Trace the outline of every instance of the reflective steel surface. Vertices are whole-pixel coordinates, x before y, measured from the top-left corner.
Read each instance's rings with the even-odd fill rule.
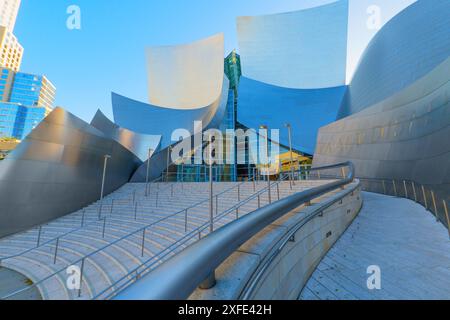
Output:
[[[333,87],[345,85],[346,77],[347,43],[348,15],[348,0],[341,0],[330,4],[300,11],[253,17],[246,16],[237,18],[237,28],[243,76],[272,85],[290,88],[304,89]]]
[[[290,89],[274,86],[243,77],[241,77],[239,88],[238,111],[238,121],[249,128],[258,128],[263,123],[272,129],[280,129],[280,143],[285,146],[289,145],[288,132],[284,125],[289,122],[292,127],[292,144],[294,149],[310,154],[314,153],[319,128],[336,120],[337,113],[341,104],[346,90],[345,86],[332,88],[304,90],[300,89]]]
[[[148,48],[146,52],[147,59],[149,103],[156,106],[160,106],[165,108],[182,109],[197,109],[214,103],[221,92],[224,69],[223,65],[224,51],[224,35],[221,33],[205,39],[184,45],[153,47]]]
[[[174,130],[179,129],[185,129],[194,132],[194,121],[203,121],[203,129],[214,128],[218,128],[224,116],[228,99],[229,80],[222,74],[223,83],[220,94],[212,104],[199,109],[191,110],[179,110],[168,108],[159,107],[136,101],[114,93],[112,95],[112,104],[115,122],[119,126],[140,134],[153,135],[161,135],[161,149],[166,148],[172,144],[171,136]]]
[[[407,88],[387,99],[373,106],[351,116],[325,127],[320,130],[317,148],[314,161],[316,165],[322,165],[350,159],[355,164],[357,176],[361,178],[378,179],[384,179],[385,188],[392,189],[393,179],[397,182],[406,180],[411,191],[411,181],[416,182],[416,192],[422,197],[421,184],[426,189],[428,200],[428,206],[432,206],[431,191],[435,191],[438,213],[445,222],[445,215],[442,200],[449,201],[450,195],[450,57],[445,62]],[[373,191],[383,192],[382,184],[378,183]],[[403,193],[404,184],[397,184],[396,191]]]
[[[133,153],[142,161],[146,161],[148,158],[149,148],[156,152],[159,147],[161,139],[161,135],[146,135],[137,133],[120,127],[107,118],[99,109],[91,122],[91,126],[95,127],[102,132],[108,137],[116,141]]]
[[[63,215],[76,211],[100,198],[102,176],[105,155],[111,155],[107,165],[105,185],[105,195],[117,189],[129,180],[134,171],[142,162],[132,153],[117,142],[110,139],[101,132],[73,115],[57,107],[6,159],[0,162],[0,237],[14,233],[51,220]]]
[[[450,50],[450,0],[437,0],[429,1],[419,0],[401,12],[385,25],[375,36],[367,47],[349,87],[349,91],[338,117],[342,118],[360,111],[384,100],[408,87],[431,71],[448,58]]]

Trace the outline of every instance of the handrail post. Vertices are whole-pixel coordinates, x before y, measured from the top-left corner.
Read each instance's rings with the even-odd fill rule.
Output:
[[[217,217],[219,213],[219,209],[218,196],[220,195],[216,195],[215,199],[216,197],[216,215]]]
[[[412,185],[413,191],[415,202],[416,202],[418,201],[417,194],[415,186],[415,182],[413,180]]]
[[[101,202],[99,207],[98,214],[98,219],[100,222],[101,218],[103,209],[103,202]]]
[[[85,208],[82,212],[81,225],[82,228],[84,226],[85,212],[86,211]]]
[[[158,206],[159,194],[159,190],[156,194],[155,205],[157,208]]]
[[[209,195],[210,205],[209,209],[210,221],[210,227],[209,225],[210,232],[211,234],[214,230],[214,218],[213,199],[213,174],[212,159],[210,159],[209,172]],[[212,154],[210,154],[210,157],[212,157]],[[212,151],[211,149],[210,152]]]
[[[397,188],[396,187],[395,180],[392,180],[394,193],[395,197],[398,197]]]
[[[408,200],[409,198],[407,187],[406,182],[404,179],[403,181],[405,193],[405,196]]]
[[[145,242],[146,228],[144,228],[143,231],[142,241],[141,252],[141,257],[144,257]]]
[[[42,224],[40,227],[39,225],[38,236],[37,243],[37,247],[39,247],[40,243],[42,228]]]
[[[385,196],[387,194],[387,190],[386,187],[385,180],[382,180],[383,189]]]
[[[258,194],[258,198],[257,196],[258,200],[258,209],[262,208],[261,207],[261,200],[259,192]]]
[[[439,217],[437,209],[436,198],[435,200],[435,195],[434,191],[431,191],[432,198],[434,210],[435,215],[437,223],[438,221],[439,223]]]
[[[153,149],[149,148],[148,153],[147,165],[146,176],[146,181],[145,196],[148,197],[149,191],[149,182],[150,164],[150,160],[152,152],[152,150]]]
[[[186,209],[185,212],[185,233],[187,232],[188,228],[188,209]]]
[[[425,207],[428,211],[428,204],[426,194],[425,188],[422,184],[422,189],[424,200]]]
[[[242,201],[241,200],[240,189],[240,185],[238,185],[238,191],[237,189],[238,193],[238,202]]]
[[[174,186],[175,185],[171,184],[171,197],[175,196],[174,195]]]
[[[106,222],[107,218],[105,216],[103,224],[102,236],[103,240],[105,236]]]
[[[205,290],[213,288],[216,284],[216,282],[215,271],[211,271],[213,272],[200,284],[199,288]]]
[[[253,175],[253,181],[252,179],[253,187],[253,192],[256,192],[256,187],[255,178]]]
[[[112,215],[113,214],[114,200],[116,199],[112,199],[112,201],[110,213]]]
[[[59,243],[59,236],[56,241],[56,243],[54,255],[54,264],[56,264],[57,255],[58,251]]]
[[[134,218],[135,222],[137,220],[137,216],[138,206],[138,202],[135,202]]]
[[[446,200],[443,200],[443,204],[446,216],[448,232],[449,234],[449,239],[450,237],[450,220],[447,204]]]
[[[80,282],[78,292],[78,298],[82,297],[81,296],[82,285],[83,279],[83,275],[85,262],[85,258],[83,258],[81,263],[80,272]]]
[[[278,202],[280,199],[280,194],[279,183],[277,183],[277,190]]]

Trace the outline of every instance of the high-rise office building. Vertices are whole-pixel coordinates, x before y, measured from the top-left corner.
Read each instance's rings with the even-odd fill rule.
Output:
[[[15,103],[0,103],[0,137],[11,137],[20,140],[24,139],[45,117],[46,108],[38,107],[31,107],[22,105]]]
[[[15,24],[18,12],[20,6],[21,0],[4,0],[0,1],[0,26],[6,27],[11,33],[14,29]]]
[[[22,61],[24,49],[23,48],[11,31],[6,28],[8,27],[0,26],[0,67],[4,67],[9,68],[16,72],[20,70],[20,66]]]
[[[15,72],[10,69],[0,67],[0,102],[7,102],[9,101],[12,85],[14,80]]]
[[[11,91],[9,102],[23,105],[31,107],[38,107],[45,108],[46,114],[52,112],[56,91],[55,86],[44,76],[18,72],[15,76]]]
[[[22,73],[16,73],[10,69],[4,68],[0,68],[0,137],[12,137],[21,140],[32,130],[52,111],[56,90],[52,83],[44,76]]]

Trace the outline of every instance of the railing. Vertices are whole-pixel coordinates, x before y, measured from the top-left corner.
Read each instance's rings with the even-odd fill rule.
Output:
[[[309,222],[317,217],[322,216],[325,210],[342,201],[342,199],[349,195],[354,196],[355,191],[361,188],[361,184],[359,183],[347,189],[338,197],[327,199],[323,202],[319,203],[313,210],[294,225],[290,227],[286,233],[278,242],[273,245],[268,254],[259,265],[242,291],[239,296],[239,300],[250,300],[254,293],[264,274],[275,260],[295,237],[298,231],[302,228]]]
[[[186,227],[185,232],[188,233],[188,217],[187,212],[210,201],[209,197],[187,208],[181,210],[157,220],[126,235],[109,243],[106,245],[82,257],[77,260],[66,265],[62,268],[55,272],[36,282],[32,285],[19,290],[0,298],[1,299],[11,299],[18,295],[28,291],[34,288],[37,288],[41,285],[50,280],[66,274],[67,267],[76,265],[80,265],[81,279],[83,281],[83,273],[86,261],[91,258],[96,254],[100,254],[104,251],[122,241],[129,240],[131,237],[142,234],[142,239],[141,256],[144,257],[145,245],[145,239],[148,229],[168,220],[168,219],[182,216],[180,217],[186,221],[184,223]],[[214,195],[216,198],[240,188],[244,184],[249,182],[242,182],[227,189],[218,194]],[[55,242],[54,246],[54,261],[55,263],[58,252],[58,246],[64,239],[59,238],[55,240],[49,241],[49,245]],[[106,231],[106,216],[103,220],[103,226],[101,231],[103,239]],[[79,288],[77,296],[81,297],[81,288]]]
[[[104,200],[107,198],[104,198],[100,203],[99,208],[97,212],[99,219],[91,223],[85,223],[87,217],[86,214],[87,209],[83,209],[81,213],[77,214],[80,216],[79,222],[81,226],[76,227],[69,231],[61,234],[51,239],[41,243],[41,239],[44,231],[44,227],[50,225],[47,223],[36,227],[37,231],[36,246],[31,247],[20,252],[9,256],[0,257],[0,262],[10,259],[23,255],[37,249],[44,247],[48,245],[52,245],[55,241],[58,242],[63,238],[83,229],[96,225],[100,221],[103,214]],[[155,183],[162,181],[162,177],[160,177],[150,182],[150,184]],[[114,198],[111,203],[110,212],[112,216],[114,202]],[[68,218],[66,217],[62,217],[61,221]],[[54,221],[58,223],[58,220]],[[9,239],[4,239],[7,241]],[[135,196],[135,193],[132,194]],[[57,248],[54,250],[57,251]]]
[[[326,172],[320,176],[333,176],[328,172],[335,169],[341,169],[342,179],[292,195],[261,208],[226,225],[198,241],[163,263],[143,278],[117,295],[116,299],[156,300],[179,299],[186,299],[200,284],[204,287],[211,287],[215,284],[214,274],[216,269],[234,252],[257,233],[281,217],[303,204],[310,204],[314,199],[339,188],[344,188],[354,180],[354,165],[348,162],[341,164],[313,169],[309,170],[318,174],[322,171]],[[348,174],[344,172],[345,167],[349,167]]]
[[[397,197],[401,197],[412,200],[421,205],[431,212],[435,217],[437,221],[442,223],[448,230],[449,236],[450,238],[450,225],[449,202],[445,197],[439,197],[439,194],[428,185],[421,184],[414,181],[408,180],[383,179],[367,178],[357,178],[361,181],[364,190],[368,191]]]
[[[262,207],[261,195],[268,193],[268,204],[273,203],[270,195],[273,191],[278,196],[273,198],[280,201],[280,191],[279,184],[289,179],[291,191],[294,188],[289,174],[281,174],[279,180],[274,182],[269,181],[268,186],[258,191],[256,189],[255,180],[253,180],[253,193],[249,197],[242,201],[240,196],[239,187],[242,183],[238,185],[238,196],[239,202],[220,213],[218,211],[218,195],[214,196],[216,205],[216,211],[212,227],[210,222],[205,223],[187,234],[134,269],[107,288],[102,291],[93,298],[96,299],[109,299],[113,297],[122,290],[141,278],[150,271],[166,257],[173,254],[183,246],[187,244],[193,239],[202,239],[203,234],[207,234],[210,229],[214,230],[214,226],[220,221],[232,214],[237,221],[240,217],[240,209],[253,200],[257,200],[258,210]]]

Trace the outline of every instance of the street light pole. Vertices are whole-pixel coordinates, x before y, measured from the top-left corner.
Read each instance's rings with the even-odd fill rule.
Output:
[[[168,182],[169,178],[169,172],[170,160],[170,156],[171,146],[169,146],[167,150],[167,157],[166,174],[166,182]]]
[[[291,176],[291,180],[294,184],[294,174],[293,161],[293,157],[292,140],[292,131],[291,133],[292,128],[290,124],[288,123],[285,125],[288,129],[288,138],[289,142],[290,160]]]
[[[146,178],[146,182],[145,195],[147,198],[148,194],[149,176],[150,172],[150,160],[153,150],[150,148],[149,148],[147,164]]]
[[[270,155],[269,150],[269,133],[268,126],[264,125],[261,125],[260,128],[266,130],[266,145],[267,163],[267,172],[266,172],[268,184],[268,193],[269,203],[272,203],[271,194],[271,184],[269,170],[270,172],[270,163],[269,159]]]
[[[98,216],[99,216],[99,220],[101,217],[103,205],[104,191],[105,184],[106,174],[106,172],[108,159],[112,158],[111,157],[110,155],[104,155],[104,162],[103,171],[101,188],[100,203],[100,208]]]
[[[111,157],[110,155],[104,155],[104,160],[103,173],[102,180],[101,191],[101,195],[100,199],[102,202],[104,195],[104,189],[106,176],[106,172],[108,159],[112,158]]]

